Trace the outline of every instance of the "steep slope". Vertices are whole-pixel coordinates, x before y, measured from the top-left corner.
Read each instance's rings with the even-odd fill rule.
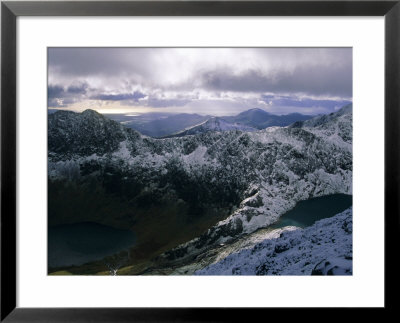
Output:
[[[236,130],[248,132],[252,132],[258,129],[243,124],[233,123],[228,122],[221,118],[213,117],[198,125],[189,128],[177,133],[173,135],[167,136],[165,137],[180,137],[188,135],[194,135],[208,132],[212,131],[219,132]]]
[[[87,111],[81,114],[59,112],[49,115],[49,224],[56,224],[92,221],[120,228],[133,228],[138,237],[138,248],[143,248],[135,257],[147,254],[155,256],[161,252],[167,251],[160,257],[169,261],[199,253],[213,245],[224,242],[272,223],[299,201],[314,197],[337,193],[352,194],[352,152],[350,138],[342,138],[335,129],[340,129],[344,119],[351,120],[351,111],[340,111],[322,126],[271,128],[254,132],[231,131],[202,133],[198,135],[164,139],[148,138],[92,111]]]
[[[321,220],[306,229],[301,229],[294,227],[287,227],[282,230],[276,229],[276,234],[271,233],[269,238],[231,253],[229,256],[207,267],[195,272],[196,275],[319,275],[352,275],[352,208],[351,208],[333,217]]]

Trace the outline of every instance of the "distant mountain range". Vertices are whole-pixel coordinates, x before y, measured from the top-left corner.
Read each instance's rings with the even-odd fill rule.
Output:
[[[202,116],[203,115],[184,113],[177,114],[154,112],[156,113],[148,113],[140,115],[124,114],[106,114],[107,118],[118,122],[129,128],[133,129],[144,135],[156,138],[175,137],[212,131],[218,131],[218,132],[231,130],[252,131],[264,129],[273,126],[287,126],[295,122],[310,120],[314,116],[295,113],[284,115],[275,115],[267,112],[261,109],[256,108],[242,112],[235,116],[227,116],[217,117],[208,115]],[[48,109],[48,113],[51,114],[57,111],[56,109]]]
[[[251,109],[234,116],[227,116],[217,117],[183,113],[170,115],[166,114],[146,114],[139,116],[131,117],[112,114],[106,116],[111,119],[122,123],[127,127],[134,129],[145,135],[152,137],[175,137],[211,131],[223,131],[232,130],[253,131],[267,128],[273,126],[286,126],[298,121],[304,121],[312,118],[313,116],[296,113],[285,115],[273,115],[261,109]]]

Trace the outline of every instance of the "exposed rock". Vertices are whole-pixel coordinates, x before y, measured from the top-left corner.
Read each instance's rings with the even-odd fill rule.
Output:
[[[336,258],[329,258],[328,260],[324,260],[317,264],[314,268],[311,273],[311,275],[351,275],[352,273],[352,260],[350,259]]]

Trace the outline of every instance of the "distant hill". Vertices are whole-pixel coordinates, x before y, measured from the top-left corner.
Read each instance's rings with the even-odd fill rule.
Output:
[[[247,125],[236,123],[232,123],[228,122],[221,118],[213,117],[208,120],[198,125],[189,128],[183,131],[177,133],[173,135],[167,136],[165,137],[180,137],[188,135],[192,135],[209,132],[210,131],[215,131],[219,132],[226,131],[237,130],[247,132],[251,132],[259,130],[255,128]]]
[[[267,112],[261,109],[255,108],[243,112],[235,116],[225,117],[223,119],[229,122],[239,123],[253,127],[259,129],[264,129],[268,127],[275,126],[286,126],[291,124],[297,121],[304,121],[313,118],[313,116],[300,114],[298,113],[293,113],[285,115],[275,115]]]

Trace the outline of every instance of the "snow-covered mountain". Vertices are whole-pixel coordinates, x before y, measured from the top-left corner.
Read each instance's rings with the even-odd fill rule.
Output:
[[[102,156],[107,153],[118,150],[121,141],[127,138],[134,140],[140,136],[137,132],[131,131],[122,126],[122,125],[107,118],[93,110],[88,109],[81,113],[77,113],[68,111],[58,111],[48,116],[48,146],[49,160],[58,159],[68,160],[70,159],[74,160],[79,156],[86,157],[94,154],[98,156]]]
[[[301,128],[312,132],[320,136],[323,136],[327,139],[331,140],[336,140],[340,143],[345,142],[351,146],[352,142],[352,103],[343,107],[335,113],[331,113],[327,115],[318,116],[312,119],[304,121],[297,121],[289,126],[291,128]]]
[[[198,125],[189,128],[175,134],[167,137],[180,137],[188,135],[194,135],[208,132],[212,131],[221,132],[226,131],[237,130],[246,132],[250,132],[257,131],[257,129],[243,124],[236,123],[232,123],[228,122],[221,118],[213,117]]]
[[[139,241],[155,252],[164,252],[160,257],[169,261],[199,254],[211,246],[225,242],[273,223],[284,213],[295,206],[298,201],[335,193],[352,194],[352,109],[347,107],[323,119],[319,117],[290,127],[274,127],[252,132],[235,130],[220,132],[207,132],[196,135],[162,139],[149,138],[91,110],[80,113],[60,111],[49,115],[48,132],[49,207],[49,224],[55,224],[91,221],[122,228],[136,228]],[[166,244],[173,236],[175,244]],[[159,232],[169,229],[165,237]]]
[[[229,122],[236,123],[244,124],[258,129],[264,129],[268,127],[275,126],[286,126],[291,124],[297,121],[302,121],[307,120],[313,117],[309,115],[305,115],[297,113],[293,113],[285,115],[276,115],[269,113],[264,110],[258,108],[254,108],[245,111],[235,116],[224,117],[225,120]]]
[[[255,242],[242,249],[233,251],[225,258],[194,273],[196,275],[352,275],[352,207],[336,216],[318,221],[313,225],[304,229],[293,227],[286,227],[282,229],[277,229],[270,233],[264,240]]]

